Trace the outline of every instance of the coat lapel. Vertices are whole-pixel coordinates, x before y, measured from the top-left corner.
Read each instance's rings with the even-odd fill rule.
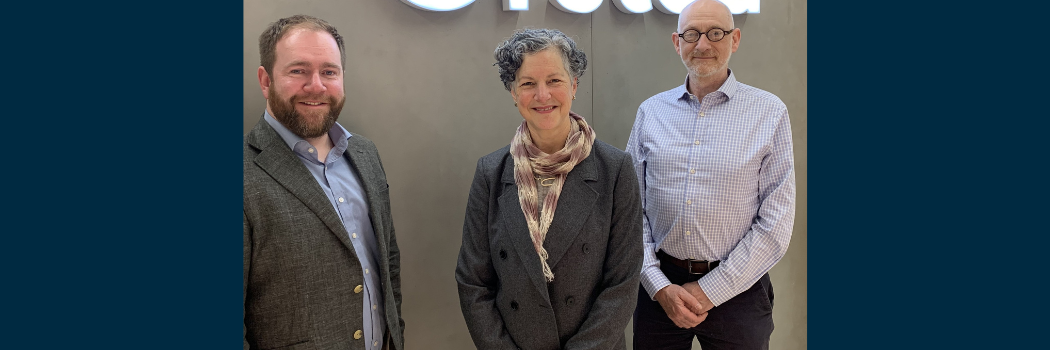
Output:
[[[308,207],[353,254],[355,252],[342,223],[327,197],[317,182],[294,153],[272,127],[265,121],[261,120],[253,129],[248,136],[249,145],[260,150],[254,161],[258,166]]]
[[[517,187],[514,180],[514,169],[513,158],[508,155],[504,160],[504,166],[502,180],[505,189],[499,199],[500,208],[502,208],[502,220],[504,227],[511,239],[518,254],[522,259],[526,274],[546,301],[550,304],[549,296],[547,292],[547,284],[544,279],[540,260],[532,241],[525,218],[520,206]]]
[[[588,156],[569,173],[560,195],[554,217],[543,244],[548,254],[548,265],[553,269],[566,253],[580,232],[583,225],[588,219],[598,198],[598,194],[588,182],[596,181],[594,170],[595,164],[592,156]],[[546,282],[543,276],[539,257],[534,247],[518,197],[518,188],[515,183],[513,158],[508,155],[504,160],[502,179],[505,189],[499,200],[501,208],[506,208],[503,212],[503,222],[514,242],[519,255],[523,257],[526,272],[536,286],[549,301],[546,291]]]
[[[380,174],[378,159],[366,152],[367,144],[363,141],[361,137],[349,137],[348,144],[345,154],[350,161],[351,168],[355,171],[357,176],[361,183],[366,194],[366,199],[368,206],[368,211],[373,230],[377,236],[377,242],[381,251],[386,252],[386,238],[381,236],[385,234],[382,217],[380,211],[384,209],[379,203],[380,192],[384,189],[378,186],[386,186],[386,182],[376,178],[376,174]]]
[[[553,219],[544,242],[544,247],[548,253],[548,263],[552,270],[566,253],[581,231],[584,223],[589,219],[598,198],[598,192],[594,190],[589,182],[595,181],[593,157],[588,156],[571,171],[568,175],[559,198]],[[559,278],[555,274],[555,279]]]

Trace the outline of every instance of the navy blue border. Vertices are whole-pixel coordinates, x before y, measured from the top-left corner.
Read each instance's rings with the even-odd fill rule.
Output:
[[[190,1],[170,2],[90,2],[5,5],[4,79],[6,87],[3,123],[4,222],[0,258],[4,273],[5,349],[78,348],[180,349],[240,347],[242,310],[237,291],[241,289],[241,240],[237,235],[236,210],[241,208],[241,167],[237,166],[242,140],[242,2]]]
[[[1040,50],[1046,40],[1022,36],[1046,33],[1039,19],[1046,5],[944,1],[883,3],[818,0],[809,2],[809,223],[808,227],[809,305],[809,348],[814,349],[1013,349],[1045,347],[1045,339],[1035,339],[1048,311],[1042,286],[1047,230],[1043,224],[1046,174],[1040,168],[1046,160],[1046,108],[1035,105],[1045,99],[1046,61],[1025,55]]]

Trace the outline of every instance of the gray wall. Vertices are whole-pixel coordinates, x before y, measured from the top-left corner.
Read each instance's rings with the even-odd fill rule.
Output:
[[[257,38],[267,24],[279,18],[300,13],[318,16],[334,24],[346,39],[347,61],[345,76],[346,103],[339,121],[344,127],[374,140],[381,154],[391,187],[392,209],[401,250],[406,342],[409,349],[463,349],[474,348],[460,312],[454,277],[467,193],[478,158],[507,144],[521,118],[499,80],[492,56],[493,48],[516,29],[526,27],[554,27],[572,36],[588,55],[591,64],[581,81],[573,110],[588,119],[600,139],[620,148],[625,147],[638,105],[652,95],[682,84],[686,71],[670,40],[678,18],[655,10],[642,14],[623,14],[608,0],[591,14],[570,14],[559,10],[545,0],[531,0],[528,12],[504,12],[499,0],[480,0],[454,12],[427,12],[413,8],[397,0],[245,0],[244,7],[244,133],[258,122],[265,105],[255,74],[259,63]],[[787,255],[770,273],[776,293],[772,349],[805,349],[807,344],[807,4],[806,0],[765,1],[759,14],[735,15],[736,25],[742,29],[741,45],[729,64],[741,82],[770,91],[784,100],[790,112],[794,139],[798,201],[793,239]]]

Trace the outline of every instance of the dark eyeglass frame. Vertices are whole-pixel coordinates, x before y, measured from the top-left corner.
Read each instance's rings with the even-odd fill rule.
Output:
[[[691,29],[687,30],[683,33],[676,34],[681,39],[689,43],[694,43],[700,40],[701,35],[706,36],[710,42],[717,42],[722,40],[734,30],[738,29],[736,28],[727,30],[719,28],[712,28],[705,32],[700,32],[695,29]],[[715,40],[712,38],[710,33],[715,30],[723,31],[723,36],[717,40]],[[697,36],[696,40],[692,41],[685,39],[685,34],[691,32],[696,32]]]

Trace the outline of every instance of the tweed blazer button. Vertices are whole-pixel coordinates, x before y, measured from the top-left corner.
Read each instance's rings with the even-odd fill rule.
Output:
[[[362,330],[358,330],[353,334],[354,339],[361,339],[363,335],[363,334]]]
[[[500,258],[504,260],[507,258],[507,254],[505,250],[501,249],[499,253]]]
[[[519,307],[518,303],[516,301],[512,301],[510,305],[513,310],[517,311]]]
[[[590,253],[589,252],[589,246],[587,244],[583,244],[583,245],[582,249],[584,254]]]
[[[566,304],[571,305],[573,305],[575,300],[574,297],[570,296],[566,298]]]
[[[356,294],[362,292],[363,290],[363,286],[361,285],[357,285],[354,289],[354,293]]]

